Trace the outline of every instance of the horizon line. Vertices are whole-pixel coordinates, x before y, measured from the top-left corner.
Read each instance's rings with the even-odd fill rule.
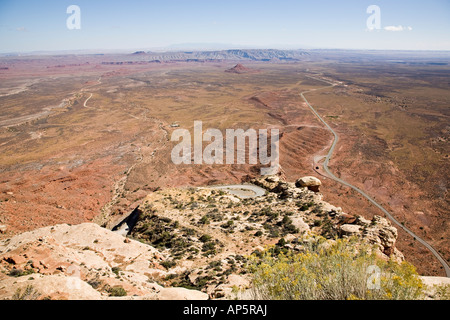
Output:
[[[231,46],[227,48],[189,48],[187,45],[186,48],[169,48],[176,45],[170,45],[165,47],[144,48],[100,49],[101,48],[93,49],[66,49],[68,50],[61,49],[47,50],[13,51],[0,51],[0,55],[4,56],[7,55],[47,55],[64,53],[65,54],[105,54],[122,53],[122,54],[138,52],[153,53],[180,52],[186,51],[188,50],[194,52],[208,51],[212,52],[217,51],[240,50],[271,50],[294,51],[302,50],[305,51],[315,51],[319,50],[336,51],[375,51],[379,52],[383,51],[396,52],[437,52],[450,53],[450,49],[386,49],[364,48],[340,48],[318,47],[314,48],[308,47],[304,48],[300,47],[286,48],[272,46],[264,47],[263,46],[247,47]]]

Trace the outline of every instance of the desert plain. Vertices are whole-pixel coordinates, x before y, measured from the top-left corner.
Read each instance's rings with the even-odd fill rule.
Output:
[[[171,160],[171,151],[175,144],[171,139],[172,132],[179,128],[193,130],[194,121],[202,120],[204,128],[230,129],[278,129],[280,133],[280,175],[289,182],[303,176],[317,176],[322,182],[323,199],[348,212],[370,219],[381,212],[355,191],[329,178],[322,169],[320,161],[332,144],[334,137],[311,111],[299,94],[303,92],[308,101],[339,135],[339,141],[328,166],[336,175],[363,190],[381,204],[399,221],[434,247],[446,261],[450,261],[448,178],[449,174],[450,102],[450,57],[444,53],[313,50],[298,52],[292,57],[282,52],[232,51],[221,53],[155,53],[6,56],[0,57],[0,235],[4,239],[15,234],[61,223],[76,224],[92,221],[110,230],[141,204],[146,196],[164,188],[191,187],[248,182],[260,174],[260,166],[248,164],[174,164]],[[429,251],[399,227],[397,247],[422,275],[445,276],[442,266]]]

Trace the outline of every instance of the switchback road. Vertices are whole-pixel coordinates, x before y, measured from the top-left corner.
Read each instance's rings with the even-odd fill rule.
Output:
[[[328,177],[332,179],[341,184],[351,188],[362,195],[364,197],[370,202],[378,208],[395,224],[417,240],[420,243],[426,247],[438,260],[442,265],[446,273],[446,277],[450,277],[450,267],[440,254],[428,243],[424,240],[419,237],[414,233],[398,221],[383,207],[372,198],[363,191],[355,186],[337,177],[329,170],[328,165],[337,143],[339,140],[339,136],[331,127],[318,113],[311,105],[305,97],[304,94],[310,92],[327,88],[334,87],[336,84],[320,79],[313,78],[308,76],[309,78],[327,83],[329,85],[322,87],[305,91],[300,93],[300,95],[306,103],[316,117],[324,124],[333,135],[334,139],[322,166]]]

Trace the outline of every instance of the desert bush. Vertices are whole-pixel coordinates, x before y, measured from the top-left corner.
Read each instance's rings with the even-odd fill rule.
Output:
[[[103,283],[103,281],[97,278],[93,279],[92,279],[86,282],[94,288],[94,289],[98,289]]]
[[[309,209],[310,207],[314,205],[314,202],[302,203],[298,202],[300,203],[297,203],[297,207],[298,206],[300,211],[305,211]]]
[[[109,296],[116,296],[114,297],[126,296],[127,294],[126,290],[122,287],[118,286],[120,287],[114,287],[109,290]]]
[[[228,221],[220,226],[223,228],[231,228],[234,224],[233,220],[228,220]]]
[[[281,221],[279,223],[282,227],[282,231],[284,235],[291,233],[298,233],[299,231],[299,229],[294,226],[291,219],[286,215],[285,215]]]
[[[337,230],[334,227],[334,225],[328,217],[329,216],[325,216],[321,222],[322,232],[321,234],[326,238],[333,238],[337,236],[338,234]]]
[[[442,285],[434,285],[435,293],[434,299],[437,300],[450,300],[450,286],[449,284],[446,284]]]
[[[307,243],[308,250],[303,253],[281,252],[277,250],[275,255],[275,247],[265,251],[262,256],[252,256],[249,270],[252,274],[252,291],[254,299],[285,300],[333,300],[356,299],[418,299],[423,297],[423,285],[413,266],[406,262],[399,264],[393,261],[385,261],[376,257],[370,247],[360,244],[354,239],[339,239],[332,245],[328,247],[319,245],[325,238],[319,238],[314,242]],[[381,272],[375,277],[369,270],[377,269]]]
[[[213,242],[205,242],[202,247],[202,251],[204,252],[208,252],[216,250],[215,249],[215,243]]]
[[[161,261],[161,265],[168,270],[173,267],[176,266],[176,262],[172,260],[166,260],[162,262]]]
[[[9,276],[16,277],[22,277],[20,276],[28,275],[34,273],[34,271],[33,269],[29,269],[25,270],[13,268],[8,274]]]
[[[207,215],[206,215],[202,216],[202,217],[199,222],[201,224],[207,224],[211,223],[209,221],[209,219]]]
[[[202,235],[199,239],[200,241],[205,243],[206,242],[210,241],[211,240],[211,236],[206,234],[204,235]]]
[[[11,299],[14,300],[37,300],[40,296],[41,294],[37,291],[35,289],[32,285],[28,285],[24,288],[18,288],[14,294]]]

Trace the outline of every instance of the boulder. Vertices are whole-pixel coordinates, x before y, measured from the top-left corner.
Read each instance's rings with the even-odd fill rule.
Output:
[[[328,215],[333,216],[339,215],[342,213],[342,209],[341,207],[337,207],[326,202],[325,201],[322,205],[322,209],[323,211],[328,213]]]
[[[295,240],[297,237],[296,235],[292,234],[287,234],[284,238],[287,243],[289,243],[295,241]],[[309,226],[308,227],[309,229]]]
[[[207,300],[208,298],[208,294],[202,292],[197,290],[192,290],[180,287],[174,287],[170,288],[164,288],[158,293],[157,298],[159,300]]]
[[[340,226],[340,230],[342,235],[345,236],[350,236],[359,235],[360,233],[361,226],[352,224],[345,224]]]
[[[299,229],[299,232],[300,234],[309,232],[310,230],[310,228],[308,224],[304,222],[304,220],[300,217],[296,216],[291,218],[292,222],[292,223],[295,227]]]
[[[317,178],[312,176],[306,176],[296,180],[295,185],[298,187],[305,187],[312,191],[317,192],[319,192],[319,189],[321,185],[321,181]]]

